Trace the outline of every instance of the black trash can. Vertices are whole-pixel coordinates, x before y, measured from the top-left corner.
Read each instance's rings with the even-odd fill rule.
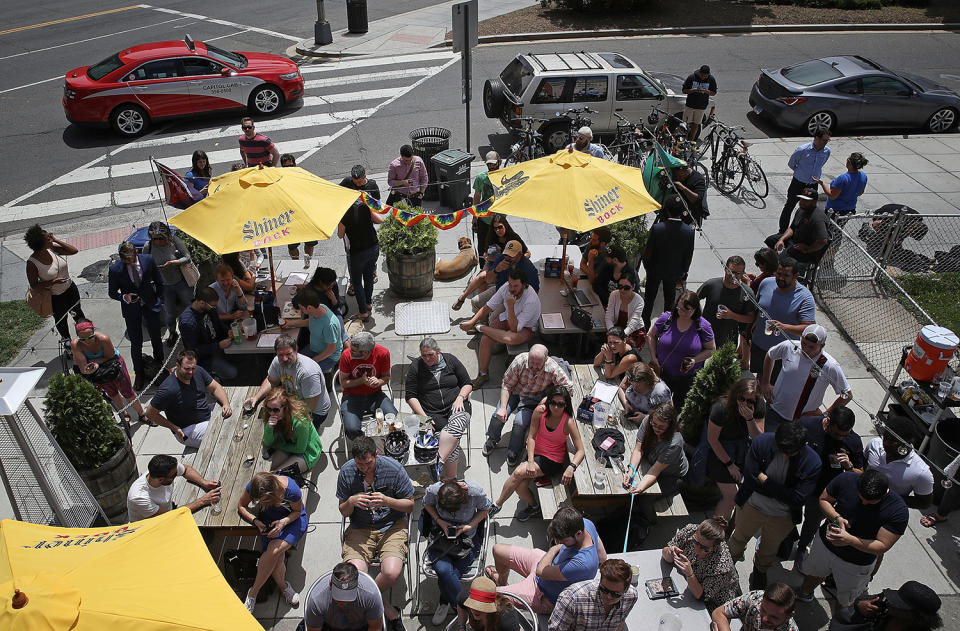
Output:
[[[346,0],[346,4],[348,25],[348,32],[360,34],[368,32],[368,23],[367,4],[366,0]]]
[[[431,158],[436,174],[436,181],[438,185],[441,205],[454,210],[460,210],[463,206],[463,200],[471,194],[470,166],[475,155],[456,149],[449,149],[436,154]]]
[[[435,168],[431,158],[438,153],[449,148],[450,131],[446,129],[437,127],[426,127],[413,130],[409,134],[415,155],[419,156],[424,162],[428,172],[429,183],[424,196],[424,200],[435,201],[439,200],[439,193],[438,188],[435,184],[437,180]]]

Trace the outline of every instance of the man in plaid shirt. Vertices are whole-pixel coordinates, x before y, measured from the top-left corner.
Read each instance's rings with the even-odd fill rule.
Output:
[[[782,583],[772,583],[764,591],[756,590],[737,597],[712,611],[712,621],[711,630],[716,631],[730,631],[730,620],[737,618],[742,622],[742,631],[798,631],[798,627],[792,618],[795,606],[795,594],[791,587]]]
[[[508,367],[503,377],[500,395],[500,403],[490,422],[487,432],[487,438],[482,451],[484,457],[488,457],[500,440],[503,428],[511,412],[516,410],[508,451],[508,465],[516,466],[524,450],[526,433],[531,421],[533,410],[542,400],[544,391],[551,385],[560,385],[572,392],[572,383],[564,368],[548,355],[547,348],[541,344],[534,344],[528,353],[519,354]]]
[[[630,585],[632,573],[629,564],[620,559],[607,559],[599,565],[599,577],[593,580],[574,583],[561,592],[549,620],[548,631],[620,631],[624,629],[627,617],[638,599],[637,590]]]

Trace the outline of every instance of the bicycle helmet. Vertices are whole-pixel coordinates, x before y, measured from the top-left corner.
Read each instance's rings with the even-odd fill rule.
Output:
[[[401,431],[392,431],[384,438],[384,448],[385,454],[403,464],[407,463],[410,445],[410,441],[405,432]]]
[[[657,124],[659,120],[659,116],[656,112],[652,112],[652,113],[648,115],[647,120],[648,124],[653,126]]]
[[[419,433],[414,445],[414,457],[417,462],[422,464],[436,461],[438,455],[439,441],[438,437],[432,432]]]

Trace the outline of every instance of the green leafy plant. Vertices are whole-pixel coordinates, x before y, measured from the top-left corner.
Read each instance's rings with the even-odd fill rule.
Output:
[[[740,379],[741,369],[735,346],[732,342],[728,342],[717,349],[705,365],[696,375],[681,412],[682,426],[682,434],[688,443],[696,444],[700,439],[711,405]]]
[[[438,229],[426,217],[414,226],[404,226],[390,213],[382,224],[378,233],[378,239],[381,250],[386,258],[390,259],[402,256],[434,251],[438,240]],[[403,203],[393,205],[397,208],[410,212],[419,212],[419,209],[413,209]]]
[[[608,225],[611,232],[611,243],[622,247],[627,255],[629,262],[636,265],[645,248],[649,232],[647,225],[647,217],[644,215]]]
[[[46,319],[39,316],[21,299],[4,302],[0,302],[0,365],[7,365],[21,350],[31,337],[44,323]]]
[[[44,402],[46,420],[53,435],[72,464],[79,470],[91,470],[102,466],[124,445],[126,438],[114,421],[111,408],[100,393],[86,379],[79,375],[56,374],[50,380]]]
[[[190,254],[192,261],[198,266],[208,263],[219,264],[221,261],[220,256],[204,244],[191,236],[182,230],[178,230],[177,235],[183,242]]]

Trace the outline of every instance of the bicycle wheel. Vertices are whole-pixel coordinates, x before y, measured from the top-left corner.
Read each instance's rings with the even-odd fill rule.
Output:
[[[724,194],[731,194],[738,189],[741,184],[744,177],[743,165],[739,156],[729,153],[722,160],[719,165],[714,171],[714,182],[717,189]]]
[[[751,157],[745,157],[745,178],[749,186],[760,199],[765,198],[769,192],[769,186],[767,178],[761,166]]]
[[[703,176],[706,183],[709,187],[710,179],[709,172],[706,166],[702,162],[698,160],[693,165],[693,170],[697,171]]]

